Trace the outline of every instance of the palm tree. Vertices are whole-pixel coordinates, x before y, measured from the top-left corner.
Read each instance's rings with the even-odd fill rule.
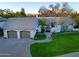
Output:
[[[57,15],[60,5],[59,3],[56,3],[55,7],[53,4],[49,5],[49,9],[50,7],[54,13],[55,12],[54,16],[55,15]]]
[[[57,3],[56,4],[54,7],[55,12],[57,12],[59,9],[60,5],[61,4]]]
[[[39,9],[38,13],[39,11],[39,15],[44,15],[44,17],[47,13],[48,9],[43,6]]]
[[[49,4],[49,8],[53,9],[51,10],[54,11],[54,7],[52,3],[50,6]]]
[[[56,3],[56,9],[59,10],[60,4],[58,3]]]

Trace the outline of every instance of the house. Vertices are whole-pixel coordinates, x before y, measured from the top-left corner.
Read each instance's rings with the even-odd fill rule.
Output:
[[[17,39],[24,38],[34,38],[35,35],[37,30],[39,29],[38,22],[37,18],[33,17],[29,17],[25,18],[8,18],[5,24],[4,25],[3,30],[4,28],[4,37],[7,38],[19,38]]]
[[[3,28],[4,23],[5,25],[6,19],[1,17],[0,17],[0,30],[4,29]]]
[[[73,31],[74,25],[73,24],[74,22],[70,16],[66,16],[68,17],[37,17],[39,20],[43,20],[43,18],[47,19],[46,20],[46,23],[45,30],[51,32],[55,32],[68,31]]]
[[[8,18],[6,22],[3,27],[4,33],[4,37],[7,38],[19,38],[17,39],[24,38],[34,38],[34,37],[36,33],[37,32],[41,32],[41,27],[39,25],[39,20],[44,20],[41,18],[46,18],[46,24],[44,30],[45,28],[45,32],[55,32],[68,31],[73,31],[74,26],[73,25],[73,21],[71,17],[70,16],[66,17],[39,17],[35,16],[37,17],[33,17],[21,18]]]

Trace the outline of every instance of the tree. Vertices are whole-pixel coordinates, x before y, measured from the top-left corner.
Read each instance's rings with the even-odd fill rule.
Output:
[[[55,7],[53,4],[49,5],[49,9],[50,8],[53,10],[51,11],[55,11],[59,10],[60,4],[58,3],[56,3]]]
[[[11,13],[11,10],[9,9],[5,9],[5,14],[7,14]]]
[[[40,19],[39,24],[41,27],[42,32],[46,31],[44,30],[44,26],[46,25],[46,20],[47,19],[44,18]]]
[[[56,3],[55,7],[53,4],[49,5],[49,8],[51,8],[53,13],[55,13],[51,15],[57,16],[57,14],[59,10],[60,4],[58,3]]]
[[[20,12],[16,12],[15,15],[15,17],[22,17],[22,16]]]
[[[40,7],[39,11],[38,11],[40,16],[47,16],[48,9],[43,6],[41,7]]]
[[[21,8],[20,14],[21,12],[22,17],[26,17],[25,10],[24,8]]]
[[[65,14],[65,15],[69,15],[72,14],[73,10],[74,11],[68,4],[68,2],[63,2],[62,5],[61,12]]]
[[[46,20],[47,19],[44,18],[40,19],[39,24],[39,25],[43,26],[46,25]]]
[[[55,7],[54,5],[54,10],[57,11],[59,10],[60,4],[58,3],[56,3]]]
[[[77,17],[76,15],[75,22],[76,22],[78,27],[79,27],[79,14]]]
[[[19,11],[15,12],[14,11],[9,9],[9,8],[5,9],[0,9],[0,16],[6,18],[16,17],[28,17],[32,16],[32,17],[36,15],[29,15],[31,16],[28,15],[26,16],[25,11],[24,7],[23,9],[22,7],[20,13]]]
[[[8,9],[4,9],[4,13],[3,17],[8,18],[15,17],[15,12],[14,14],[13,10]]]
[[[62,5],[63,8],[65,8],[69,7],[68,2],[63,2]]]
[[[0,9],[0,15],[1,17],[4,13],[4,10]]]
[[[0,16],[6,18],[14,17],[14,16],[15,12],[14,14],[13,10],[7,9],[0,9]]]
[[[51,10],[54,11],[54,7],[52,3],[50,6],[49,4],[49,8],[53,9]]]
[[[78,15],[77,12],[78,11],[74,12],[70,15],[72,18],[73,19],[75,19],[77,15],[78,17],[79,13]]]

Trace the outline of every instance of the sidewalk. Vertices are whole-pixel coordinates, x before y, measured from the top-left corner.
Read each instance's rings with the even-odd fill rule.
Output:
[[[38,39],[40,40],[32,40],[32,43],[41,43],[50,42],[52,40],[51,37],[52,34],[50,33],[45,33],[47,37],[46,39],[42,40]]]
[[[57,57],[79,57],[79,52],[72,52],[74,53],[70,53],[59,56]]]

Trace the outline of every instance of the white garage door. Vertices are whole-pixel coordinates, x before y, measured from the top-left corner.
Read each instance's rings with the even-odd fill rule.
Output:
[[[8,38],[17,38],[17,32],[15,31],[7,31]]]
[[[23,38],[30,38],[30,32],[28,31],[21,31],[20,33],[20,37]]]

